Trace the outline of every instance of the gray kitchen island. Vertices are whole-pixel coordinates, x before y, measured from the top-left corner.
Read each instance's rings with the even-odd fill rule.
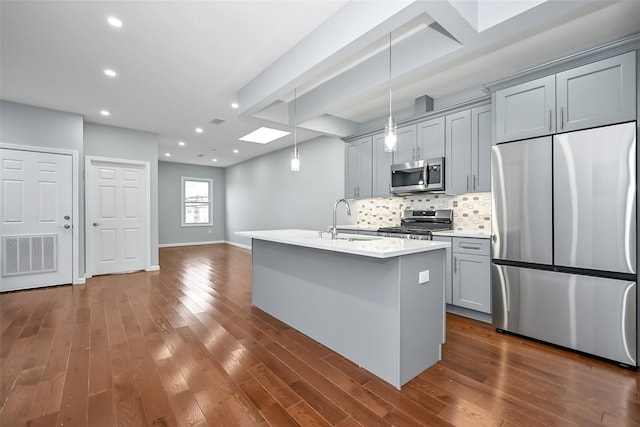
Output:
[[[376,237],[354,236],[333,240],[308,230],[241,231],[235,234],[252,238],[252,304],[335,351],[365,369],[398,388],[441,359],[441,347],[445,339],[444,273],[445,263],[445,249],[450,243]]]

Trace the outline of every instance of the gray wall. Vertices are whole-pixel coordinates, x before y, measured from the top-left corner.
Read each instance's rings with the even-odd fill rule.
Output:
[[[220,168],[185,164],[160,161],[158,165],[158,183],[162,191],[159,198],[159,241],[160,245],[221,241],[225,241],[225,174],[224,169]],[[213,179],[213,226],[199,226],[181,227],[181,180],[182,176],[209,179]]]
[[[84,155],[106,157],[128,160],[148,161],[150,165],[150,194],[151,198],[150,215],[151,222],[150,226],[151,236],[150,262],[151,266],[158,266],[158,164],[157,135],[152,133],[91,123],[85,123],[84,130]]]
[[[281,150],[226,168],[226,241],[244,245],[250,245],[250,239],[234,235],[236,231],[296,228],[323,230],[332,223],[332,210],[334,202],[344,196],[344,143],[337,138],[321,137],[299,145],[301,163],[300,172],[290,172],[291,148]],[[340,206],[341,218],[338,222],[344,223],[344,206]]]
[[[69,150],[74,150],[78,152],[79,176],[83,176],[84,169],[83,154],[83,119],[81,115],[43,108],[0,100],[0,142],[7,144],[22,145]],[[84,277],[85,267],[84,256],[85,252],[84,225],[84,183],[81,177],[79,183],[79,212],[80,218],[74,219],[74,225],[79,231],[79,269],[80,277]]]

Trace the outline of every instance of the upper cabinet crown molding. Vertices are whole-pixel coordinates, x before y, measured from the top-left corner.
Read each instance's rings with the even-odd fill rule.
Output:
[[[523,70],[486,84],[484,86],[489,92],[493,92],[533,80],[565,71],[584,65],[640,49],[640,32],[628,37],[578,53]]]

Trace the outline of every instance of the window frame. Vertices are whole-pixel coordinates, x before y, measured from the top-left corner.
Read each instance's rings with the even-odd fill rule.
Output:
[[[182,176],[181,179],[181,199],[180,203],[181,211],[181,227],[209,227],[213,225],[213,179],[207,178],[190,177]],[[185,220],[186,207],[185,194],[185,185],[187,181],[192,182],[206,182],[208,185],[208,194],[209,216],[209,221],[206,223],[186,223]]]

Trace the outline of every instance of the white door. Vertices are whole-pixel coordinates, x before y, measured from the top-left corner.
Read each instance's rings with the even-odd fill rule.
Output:
[[[2,148],[0,152],[1,183],[0,198],[2,204],[1,231],[2,241],[1,248],[2,268],[0,291],[7,291],[72,283],[73,242],[72,235],[72,208],[73,204],[72,177],[72,156]]]
[[[87,262],[89,275],[116,273],[145,269],[146,265],[147,242],[149,238],[146,228],[148,203],[147,192],[147,170],[144,165],[129,165],[103,161],[91,160],[86,173],[91,174],[87,196],[87,218],[90,252]]]

